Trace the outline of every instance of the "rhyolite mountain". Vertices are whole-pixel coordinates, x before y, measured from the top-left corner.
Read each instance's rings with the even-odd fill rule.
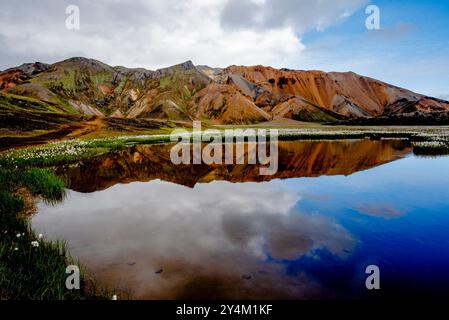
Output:
[[[368,119],[384,119],[433,118],[448,114],[449,102],[423,95],[351,72],[331,72],[278,69],[261,66],[231,66],[223,69],[204,66],[196,66],[190,61],[174,66],[153,71],[140,68],[113,67],[96,60],[77,57],[52,64],[29,63],[0,72],[0,111],[12,113],[17,105],[21,112],[47,111],[54,114],[91,115],[102,117],[130,119],[153,119],[185,122],[197,119],[218,124],[245,124],[265,122],[275,119],[289,119],[314,122],[329,123],[355,120],[364,122]]]
[[[193,166],[185,164],[175,165],[170,158],[170,152],[171,146],[166,144],[146,145],[138,145],[116,152],[107,153],[85,160],[77,166],[62,166],[55,169],[58,175],[66,178],[71,189],[80,192],[92,192],[106,189],[119,183],[128,183],[137,181],[144,182],[159,179],[193,188],[198,183],[205,183],[217,180],[221,180],[233,182],[258,182],[296,177],[315,177],[323,175],[348,175],[405,157],[412,149],[410,143],[398,140],[388,141],[373,141],[365,140],[351,140],[341,141],[337,143],[328,141],[299,142],[280,141],[278,148],[278,171],[273,175],[260,175],[260,165],[242,164],[233,165],[219,164],[204,164]],[[245,158],[249,157],[246,150]]]

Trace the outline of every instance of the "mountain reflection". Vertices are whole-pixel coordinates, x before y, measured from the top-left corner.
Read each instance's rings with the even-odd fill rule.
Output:
[[[198,298],[215,299],[307,299],[372,297],[365,287],[367,265],[376,264],[382,269],[382,296],[442,296],[449,285],[447,248],[448,220],[448,176],[440,173],[448,171],[448,159],[426,159],[411,157],[398,161],[393,161],[409,154],[410,146],[406,141],[351,141],[281,142],[279,148],[279,172],[273,176],[260,176],[256,165],[207,166],[203,165],[179,166],[172,165],[169,157],[170,145],[137,146],[97,157],[76,165],[58,168],[59,173],[68,177],[72,188],[63,202],[56,205],[39,203],[39,213],[32,218],[32,228],[50,240],[65,239],[73,258],[81,261],[102,286],[107,286],[126,299],[129,292],[133,298],[152,299]],[[333,174],[339,176],[301,179],[287,179],[295,177],[310,177]],[[376,169],[355,173],[376,166]]]
[[[100,282],[139,298],[203,298],[241,299],[334,297],[336,293],[315,278],[301,272],[293,275],[286,271],[288,263],[306,257],[320,259],[319,252],[325,252],[339,259],[345,259],[359,242],[354,236],[332,218],[324,214],[300,212],[297,208],[302,196],[293,188],[288,188],[282,181],[272,179],[310,176],[348,174],[373,167],[405,156],[411,150],[407,143],[399,141],[378,141],[361,140],[357,141],[279,142],[279,171],[273,176],[259,176],[258,165],[173,165],[170,160],[170,145],[135,146],[88,160],[77,165],[59,168],[59,173],[69,178],[71,190],[67,198],[62,204],[55,206],[40,203],[39,214],[33,218],[33,227],[53,239],[64,239],[69,243],[71,255],[82,260]]]
[[[137,145],[124,150],[103,155],[84,161],[76,166],[70,166],[59,168],[58,173],[68,177],[71,189],[82,192],[91,192],[105,189],[118,183],[127,183],[137,181],[148,181],[158,179],[192,187],[199,183],[209,182],[215,180],[224,180],[232,182],[257,182],[296,177],[314,177],[324,175],[348,175],[358,171],[368,169],[403,157],[412,150],[408,142],[396,140],[383,140],[379,141],[363,140],[347,140],[343,141],[301,141],[279,142],[278,172],[271,176],[263,176],[259,174],[259,165],[244,164],[240,165],[174,165],[170,159],[171,144],[155,145]]]

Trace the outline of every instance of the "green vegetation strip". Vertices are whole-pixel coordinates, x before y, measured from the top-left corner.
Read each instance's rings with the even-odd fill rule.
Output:
[[[434,156],[449,155],[449,141],[424,141],[420,142],[413,142],[413,151],[415,155],[422,156]]]
[[[78,139],[51,143],[45,145],[13,150],[0,154],[0,168],[13,169],[22,169],[38,167],[43,168],[72,163],[104,153],[120,149],[136,144],[143,144],[166,143],[171,141],[171,137],[168,133],[158,135],[148,135],[111,137],[99,139],[83,140]],[[448,128],[430,129],[412,128],[383,130],[377,129],[328,129],[324,130],[314,129],[278,129],[278,139],[282,141],[295,140],[328,140],[351,139],[405,139],[414,143],[416,154],[425,155],[428,151],[429,155],[449,153],[449,132]],[[185,131],[184,138],[192,141],[200,134]],[[233,131],[233,141],[251,131]],[[214,137],[224,138],[225,130],[218,130]]]

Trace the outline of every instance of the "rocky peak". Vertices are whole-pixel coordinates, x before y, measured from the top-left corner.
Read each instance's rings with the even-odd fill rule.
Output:
[[[184,70],[189,70],[196,69],[196,68],[192,61],[190,60],[187,61],[182,63],[178,65],[177,66]]]
[[[19,66],[8,69],[3,72],[16,71],[21,71],[22,73],[28,77],[30,77],[37,74],[52,69],[51,65],[40,62],[37,62],[33,63],[25,63]]]

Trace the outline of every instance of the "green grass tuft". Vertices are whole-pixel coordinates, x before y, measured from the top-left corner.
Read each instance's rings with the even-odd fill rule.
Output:
[[[0,169],[0,294],[0,299],[84,299],[96,296],[95,291],[83,289],[79,290],[69,290],[65,287],[66,273],[66,266],[70,263],[70,259],[67,255],[65,243],[59,242],[49,242],[36,236],[30,228],[27,218],[20,215],[24,207],[24,200],[15,195],[15,191],[22,187],[28,189],[33,196],[38,196],[46,201],[53,202],[62,200],[65,194],[65,183],[49,170],[33,168],[26,170]],[[81,286],[86,285],[82,280]]]

